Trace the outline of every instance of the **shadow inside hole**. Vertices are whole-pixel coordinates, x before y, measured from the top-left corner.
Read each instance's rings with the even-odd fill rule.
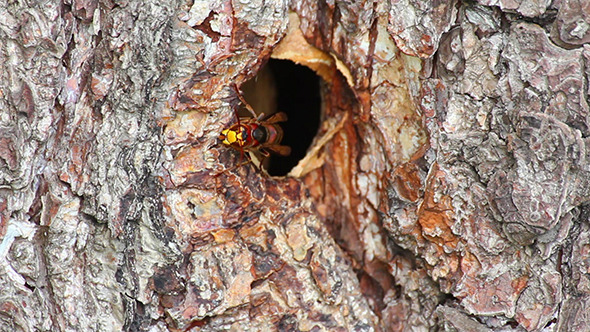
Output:
[[[245,83],[242,88],[246,101],[255,109],[258,114],[263,113],[267,115],[277,112],[285,112],[288,117],[288,121],[280,124],[284,132],[284,137],[280,145],[286,145],[291,147],[291,154],[286,157],[271,154],[267,168],[269,175],[280,176],[286,175],[304,157],[316,134],[319,127],[321,107],[320,78],[310,69],[287,60],[279,60],[271,59],[259,72],[255,78]]]

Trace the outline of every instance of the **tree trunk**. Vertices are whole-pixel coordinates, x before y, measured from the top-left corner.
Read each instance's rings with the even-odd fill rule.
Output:
[[[566,0],[559,2],[511,1],[445,2],[412,0],[383,2],[257,1],[144,2],[86,1],[0,4],[0,331],[224,330],[281,331],[335,330],[340,331],[495,331],[590,331],[590,247],[589,168],[585,143],[590,133],[588,95],[590,6],[582,1]],[[253,78],[269,58],[288,59],[313,69],[322,79],[322,123],[309,151],[287,177],[272,177],[250,160],[249,152],[232,149],[219,141],[218,134],[233,124],[241,104],[238,87]]]

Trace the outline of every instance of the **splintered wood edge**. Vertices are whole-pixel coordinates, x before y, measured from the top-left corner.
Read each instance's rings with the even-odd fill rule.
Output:
[[[350,71],[347,66],[334,55],[326,53],[319,49],[308,43],[299,27],[300,23],[298,15],[294,12],[289,12],[289,22],[286,34],[273,51],[271,58],[283,60],[289,60],[301,65],[306,66],[313,70],[323,79],[328,82],[332,81],[334,73],[334,66],[345,77],[349,85],[353,87],[353,79]]]
[[[344,112],[340,119],[332,118],[325,121],[323,125],[327,127],[327,132],[319,138],[306,155],[291,171],[288,175],[295,177],[300,177],[322,166],[325,160],[324,154],[320,154],[322,148],[332,139],[334,135],[342,129],[344,124],[348,118],[348,113]]]
[[[282,60],[289,60],[297,64],[306,66],[311,69],[325,81],[331,82],[336,69],[345,77],[348,84],[353,87],[353,79],[350,71],[347,66],[334,55],[326,53],[319,49],[308,43],[299,27],[301,22],[296,12],[289,12],[289,22],[286,34],[277,45],[271,54],[271,58]],[[317,139],[303,159],[290,171],[288,175],[294,177],[300,177],[320,167],[324,164],[325,158],[320,152],[324,146],[334,135],[341,128],[348,117],[348,113],[340,118],[323,125],[327,127],[324,135]]]

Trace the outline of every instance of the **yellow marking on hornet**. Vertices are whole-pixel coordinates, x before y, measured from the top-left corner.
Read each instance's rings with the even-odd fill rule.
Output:
[[[227,130],[227,133],[225,133],[226,137],[224,141],[225,144],[230,145],[235,142],[236,142],[236,133],[235,131]]]
[[[226,129],[221,132],[220,137],[221,138],[223,137],[222,143],[227,145],[230,143],[227,140],[227,134],[229,130],[230,129]]]

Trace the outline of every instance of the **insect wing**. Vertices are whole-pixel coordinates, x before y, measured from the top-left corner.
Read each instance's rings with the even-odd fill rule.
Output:
[[[269,124],[270,124],[287,121],[287,114],[283,112],[279,112],[271,115],[267,118],[262,121]]]
[[[289,146],[279,145],[267,145],[269,146],[265,146],[264,149],[268,150],[282,156],[286,156],[290,155],[291,151],[291,149]]]

